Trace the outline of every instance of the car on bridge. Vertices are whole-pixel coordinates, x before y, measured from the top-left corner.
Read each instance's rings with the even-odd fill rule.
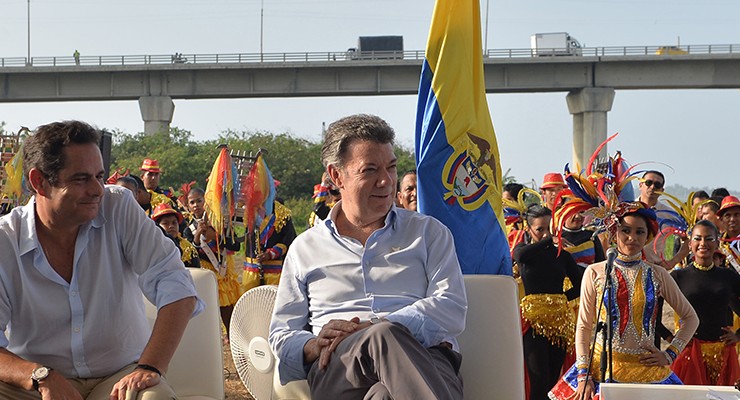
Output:
[[[689,52],[677,46],[661,46],[656,50],[655,54],[660,55],[684,55],[689,54]]]

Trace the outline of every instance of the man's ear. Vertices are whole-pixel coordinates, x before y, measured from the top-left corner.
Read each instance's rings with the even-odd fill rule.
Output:
[[[339,168],[333,164],[329,164],[327,167],[327,172],[329,177],[337,188],[342,189],[343,187],[343,179],[342,174]]]
[[[39,195],[44,196],[47,194],[47,190],[48,181],[42,172],[35,168],[31,168],[28,174],[28,183],[31,188]]]

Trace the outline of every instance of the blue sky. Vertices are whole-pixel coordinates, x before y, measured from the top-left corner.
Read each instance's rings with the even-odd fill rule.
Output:
[[[76,48],[83,55],[108,55],[260,52],[260,0],[31,0],[31,56],[70,56]],[[567,31],[587,46],[608,46],[675,45],[680,38],[681,45],[740,44],[740,3],[735,0],[569,0],[489,1],[488,49],[527,48],[532,33]],[[620,149],[630,162],[655,161],[671,166],[655,165],[666,173],[668,183],[697,186],[740,188],[734,179],[740,136],[740,90],[617,91],[607,130],[620,133],[610,151]],[[355,46],[358,35],[403,35],[406,50],[424,49],[433,5],[432,0],[264,0],[264,52],[342,51]],[[412,147],[416,100],[414,96],[283,99],[203,100],[177,100],[173,125],[192,131],[196,139],[214,138],[224,129],[286,131],[318,141],[322,124],[355,112],[376,113],[394,125],[401,143]],[[502,167],[521,181],[540,181],[545,172],[559,171],[571,157],[572,117],[568,112],[564,92],[543,94],[502,94],[487,96],[499,143]],[[137,102],[128,102],[0,104],[0,118],[13,132],[23,125],[32,127],[55,120],[79,118],[108,129],[116,128],[131,133],[144,130]],[[0,57],[24,57],[27,52],[27,0],[3,0],[0,5]],[[481,0],[481,11],[485,14],[487,1]]]

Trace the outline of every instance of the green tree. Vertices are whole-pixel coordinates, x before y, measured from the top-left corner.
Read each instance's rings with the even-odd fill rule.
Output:
[[[285,199],[291,198],[311,197],[314,184],[319,183],[323,169],[320,159],[320,144],[304,139],[294,137],[286,133],[274,134],[263,132],[238,132],[230,130],[221,135],[220,140],[225,143],[231,148],[241,150],[256,155],[260,148],[267,150],[264,158],[274,178],[280,182],[277,195]]]
[[[130,169],[132,174],[140,175],[139,169],[144,158],[150,158],[158,160],[162,170],[161,187],[173,187],[176,191],[181,184],[195,180],[198,186],[203,187],[218,152],[215,144],[211,142],[197,142],[192,139],[192,134],[188,131],[173,127],[168,134],[164,133],[149,135],[142,133],[132,135],[117,131],[113,132],[114,144],[111,151],[111,171],[121,168]]]

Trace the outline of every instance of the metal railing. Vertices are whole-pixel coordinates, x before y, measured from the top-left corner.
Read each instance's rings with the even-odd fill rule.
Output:
[[[87,66],[115,66],[204,64],[283,63],[376,61],[377,60],[395,61],[400,60],[419,61],[424,59],[424,50],[406,50],[408,51],[368,52],[342,51],[338,52],[296,52],[274,53],[177,54],[171,55],[133,55],[75,56],[53,56],[33,57],[29,60],[25,57],[0,57],[0,67],[64,67]],[[658,57],[662,56],[740,54],[740,44],[724,44],[722,45],[689,45],[680,47],[672,46],[626,46],[604,47],[587,47],[572,50],[566,57],[580,56],[587,57],[646,56]],[[534,49],[525,48],[521,49],[488,49],[483,54],[485,58],[538,58],[551,53],[553,49],[540,49],[540,54]]]

